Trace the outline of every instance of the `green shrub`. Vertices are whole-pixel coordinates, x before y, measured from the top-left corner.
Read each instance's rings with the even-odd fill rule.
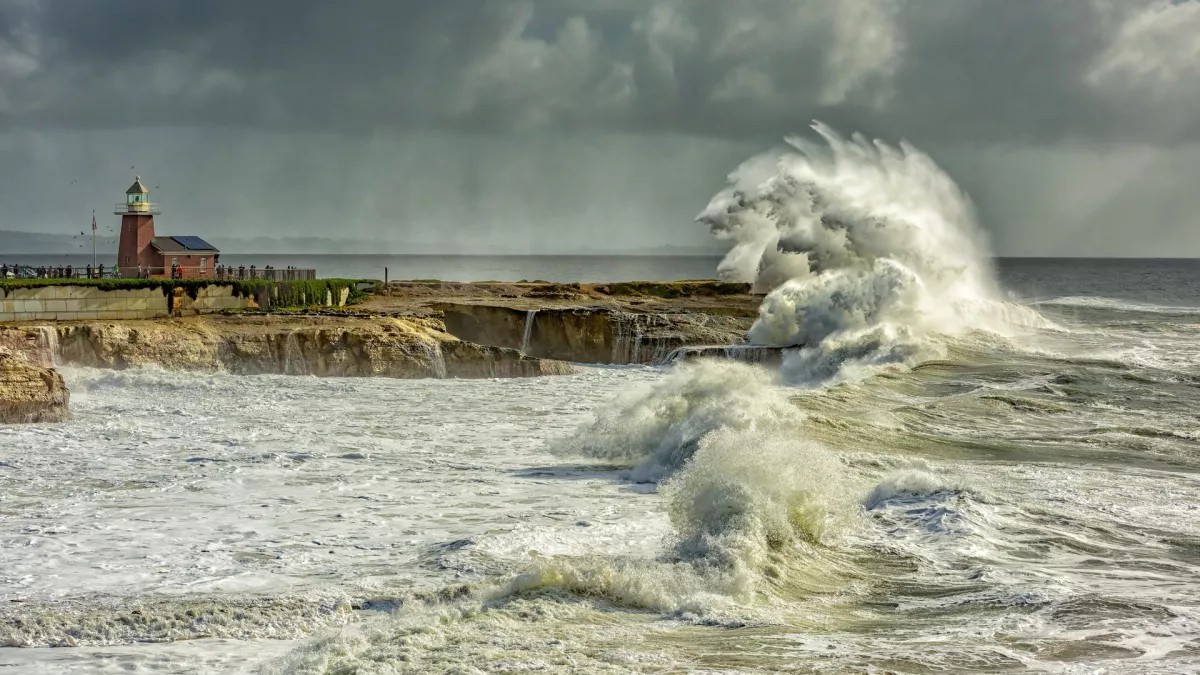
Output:
[[[210,286],[232,287],[235,297],[253,297],[263,309],[324,305],[328,293],[336,301],[343,290],[349,289],[348,304],[362,302],[370,292],[358,290],[357,286],[362,280],[333,278],[297,281],[273,281],[261,279],[233,280],[112,278],[105,279],[0,279],[0,293],[6,296],[9,289],[37,288],[51,286],[73,286],[94,287],[105,291],[151,289],[157,288],[169,297],[173,297],[175,288],[183,289],[194,301],[201,289]]]

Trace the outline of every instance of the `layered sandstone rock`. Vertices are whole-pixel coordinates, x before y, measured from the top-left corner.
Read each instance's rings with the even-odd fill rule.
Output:
[[[682,347],[713,344],[734,345],[743,343],[753,319],[748,317],[696,312],[637,312],[601,307],[547,308],[524,310],[498,305],[445,303],[435,306],[442,314],[447,330],[458,338],[478,343],[518,349],[531,356],[591,363],[661,363],[673,352]]]
[[[22,356],[5,349],[0,349],[0,423],[57,422],[69,417],[69,393],[59,373],[31,362]]]
[[[176,370],[226,371],[241,374],[284,374],[328,377],[351,376],[377,376],[399,378],[452,377],[466,378],[521,377],[566,374],[573,372],[568,364],[529,357],[516,350],[465,343],[446,333],[441,322],[426,318],[338,319],[292,319],[276,317],[216,317],[166,321],[135,321],[115,323],[78,323],[0,330],[0,342],[22,345],[30,361],[57,357],[61,363],[104,368],[122,368],[149,364]],[[51,330],[53,339],[44,336]]]
[[[0,343],[46,367],[58,357],[64,363],[110,368],[150,365],[179,369],[328,376],[445,377],[521,377],[571,372],[564,362],[665,364],[672,356],[740,358],[759,354],[724,347],[744,345],[759,304],[745,285],[706,281],[600,284],[395,282],[361,305],[335,312],[191,317],[175,320],[85,321],[0,330]],[[683,351],[679,349],[720,344],[717,348]]]

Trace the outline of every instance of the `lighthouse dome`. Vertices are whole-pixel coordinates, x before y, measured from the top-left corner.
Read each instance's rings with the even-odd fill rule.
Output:
[[[140,176],[136,176],[135,181],[126,192],[127,195],[140,194],[147,194],[150,192],[141,180]]]

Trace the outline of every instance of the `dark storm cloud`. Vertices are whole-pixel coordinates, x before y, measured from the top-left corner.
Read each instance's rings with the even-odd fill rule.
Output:
[[[321,129],[342,133],[433,128],[493,132],[538,129],[652,132],[665,130],[731,138],[776,137],[815,117],[875,135],[904,135],[930,143],[1078,139],[1165,142],[1200,138],[1200,50],[1200,2],[937,0],[737,0],[717,3],[674,0],[522,0],[196,1],[0,0],[0,120],[8,127],[72,128],[212,125],[285,130]]]

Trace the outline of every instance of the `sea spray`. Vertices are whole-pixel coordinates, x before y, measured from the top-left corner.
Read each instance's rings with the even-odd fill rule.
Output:
[[[796,427],[803,418],[802,413],[772,381],[768,371],[752,366],[731,362],[700,361],[680,365],[655,385],[629,394],[597,413],[595,421],[570,438],[560,442],[555,449],[563,454],[578,454],[604,461],[632,467],[631,479],[638,482],[657,481],[685,464],[695,451],[701,438],[712,431],[726,427],[748,430],[767,425],[777,428]]]
[[[937,338],[977,328],[1004,330],[1016,315],[1033,316],[1033,311],[1006,308],[990,267],[987,248],[969,199],[931,158],[905,142],[896,147],[855,135],[847,140],[822,123],[812,125],[822,143],[802,138],[788,138],[790,151],[772,153],[747,162],[730,176],[730,186],[714,198],[699,217],[717,237],[735,242],[718,270],[724,278],[753,282],[757,291],[768,292],[749,335],[751,343],[782,347],[804,347],[785,360],[784,373],[793,382],[821,382],[842,374],[842,365],[868,373],[876,366],[913,363],[942,355],[943,345]]]

